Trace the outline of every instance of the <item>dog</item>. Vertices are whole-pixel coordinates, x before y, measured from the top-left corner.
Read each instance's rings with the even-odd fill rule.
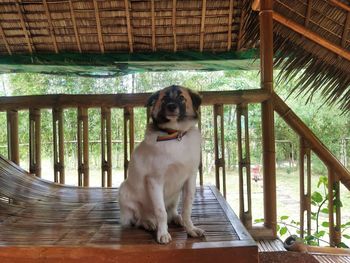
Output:
[[[172,222],[183,227],[190,237],[199,237],[204,235],[204,231],[194,226],[191,217],[192,206],[196,188],[196,176],[200,160],[200,154],[201,136],[199,131],[196,127],[198,120],[198,113],[202,98],[195,92],[182,86],[172,85],[152,94],[149,98],[146,106],[150,108],[151,121],[147,128],[144,140],[135,149],[131,156],[127,178],[121,185],[119,191],[119,200],[122,226],[132,225],[143,228],[149,231],[156,231],[156,241],[161,244],[168,244],[171,240],[171,236],[168,231],[168,223]],[[183,205],[181,215],[177,212],[181,192]]]

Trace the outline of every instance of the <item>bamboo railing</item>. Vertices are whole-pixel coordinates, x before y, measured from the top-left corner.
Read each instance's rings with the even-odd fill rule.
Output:
[[[252,221],[250,142],[248,125],[249,121],[249,104],[268,102],[274,112],[275,110],[300,137],[300,227],[302,233],[311,231],[311,152],[315,153],[324,163],[328,169],[329,188],[328,195],[329,200],[339,199],[339,182],[343,183],[350,190],[350,174],[307,127],[275,93],[261,89],[256,90],[213,92],[201,92],[204,105],[213,107],[214,129],[215,180],[217,188],[226,196],[225,144],[224,135],[225,126],[224,117],[224,105],[231,104],[236,105],[238,152],[240,216],[241,220],[255,238],[260,239],[274,238],[276,234],[276,225],[271,226],[276,220],[276,199],[266,207],[267,202],[277,196],[266,191],[276,192],[275,178],[268,167],[273,166],[273,174],[275,170],[275,163],[274,156],[268,163],[274,162],[264,169],[264,197],[265,223],[263,227],[253,226]],[[77,110],[77,143],[78,185],[88,187],[89,183],[89,112],[90,108],[99,108],[101,116],[101,187],[111,187],[113,179],[112,170],[112,160],[111,109],[116,108],[123,109],[124,125],[124,176],[127,176],[128,162],[135,145],[134,136],[134,108],[143,107],[150,93],[135,94],[91,95],[54,95],[10,97],[0,97],[0,111],[7,111],[8,151],[8,158],[19,165],[19,144],[18,117],[19,111],[29,110],[29,145],[30,173],[40,177],[41,173],[41,136],[40,125],[42,109],[51,109],[53,126],[52,136],[54,164],[54,182],[65,184],[65,162],[64,149],[65,145],[64,134],[63,114],[68,108]],[[329,220],[330,244],[337,245],[340,241],[340,207],[336,207],[335,213],[329,213]],[[204,184],[203,167],[199,166],[200,184]],[[265,140],[273,140],[269,144],[274,144],[273,138],[265,134]],[[329,202],[329,211],[333,211],[334,202]],[[305,225],[305,211],[306,213],[306,226]],[[267,121],[262,117],[262,122]]]

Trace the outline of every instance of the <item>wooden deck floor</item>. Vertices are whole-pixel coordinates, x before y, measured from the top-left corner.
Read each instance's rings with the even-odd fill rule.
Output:
[[[155,242],[154,233],[135,228],[122,228],[119,223],[119,207],[117,201],[118,188],[82,188],[61,186],[32,177],[20,168],[0,157],[0,257],[2,263],[9,262],[35,262],[39,259],[48,261],[81,262],[109,262],[112,258],[127,262],[157,262],[165,260],[169,262],[211,262],[215,260],[226,262],[238,259],[242,262],[258,262],[258,250],[257,246],[220,194],[212,187],[203,187],[197,189],[192,215],[194,224],[202,228],[206,231],[205,237],[200,239],[189,238],[181,227],[170,226],[169,231],[174,241],[167,245],[160,245]]]

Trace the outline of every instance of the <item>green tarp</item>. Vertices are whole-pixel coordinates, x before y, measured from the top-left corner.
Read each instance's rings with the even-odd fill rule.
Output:
[[[0,56],[0,73],[23,72],[37,72],[51,74],[74,74],[91,76],[96,77],[105,77],[138,72],[153,71],[188,70],[206,71],[229,70],[244,70],[259,69],[258,51],[253,49],[242,52],[225,52],[221,53],[193,52],[189,51],[176,53],[170,52],[138,53],[131,54],[127,53],[91,54],[69,53],[24,55]]]

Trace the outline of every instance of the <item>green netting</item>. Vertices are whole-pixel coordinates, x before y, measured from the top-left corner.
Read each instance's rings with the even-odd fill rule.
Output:
[[[0,73],[23,72],[37,72],[51,74],[74,74],[91,76],[96,77],[105,77],[138,72],[153,71],[188,70],[208,71],[229,70],[244,70],[259,69],[258,52],[254,49],[241,52],[228,52],[218,53],[198,52],[190,51],[173,53],[169,52],[141,53],[135,53],[131,54],[125,53],[93,54],[66,53],[54,54],[19,55],[5,56],[0,56]]]

